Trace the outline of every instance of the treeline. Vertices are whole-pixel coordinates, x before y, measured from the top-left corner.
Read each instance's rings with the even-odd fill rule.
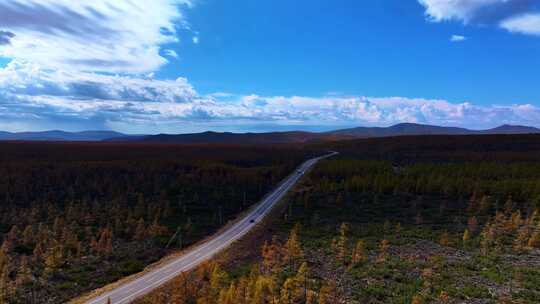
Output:
[[[306,156],[305,150],[280,147],[182,146],[107,144],[7,143],[0,150],[0,229],[0,303],[59,303],[132,273],[139,271],[171,250],[185,247],[207,236],[236,215],[250,206],[295,168]]]
[[[455,162],[441,163],[422,162],[404,166],[397,166],[388,161],[377,161],[346,159],[325,162],[314,174],[318,181],[318,186],[321,192],[342,190],[346,193],[356,192],[378,194],[428,195],[452,198],[457,203],[464,203],[472,197],[484,197],[495,209],[502,208],[504,203],[509,199],[515,201],[517,206],[531,210],[540,207],[540,163],[527,162],[523,163],[477,162]]]
[[[404,165],[419,162],[447,162],[470,161],[515,162],[540,162],[540,135],[468,135],[462,136],[430,135],[428,136],[408,136],[354,140],[320,144],[318,148],[332,149],[351,158],[369,160],[387,160],[395,164]]]

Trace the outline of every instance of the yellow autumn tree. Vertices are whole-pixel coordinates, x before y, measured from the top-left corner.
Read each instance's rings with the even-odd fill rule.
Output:
[[[352,253],[352,266],[357,265],[363,263],[368,260],[367,259],[367,255],[365,246],[365,242],[362,240],[358,240],[354,249]]]
[[[348,238],[349,226],[347,223],[343,223],[340,227],[340,235],[337,242],[336,247],[337,253],[336,251],[336,256],[339,261],[343,263],[345,263],[348,255]]]
[[[470,233],[468,229],[465,229],[465,230],[462,237],[463,245],[465,247],[467,247],[469,245],[470,239],[471,238]]]
[[[290,278],[286,279],[281,289],[280,294],[280,304],[292,304],[294,299],[294,295],[296,288],[296,283],[294,279],[293,278]]]
[[[518,252],[522,252],[527,248],[525,248],[527,245],[530,238],[530,233],[528,227],[524,226],[519,229],[516,237],[514,240],[513,245],[513,249]]]
[[[288,239],[285,245],[284,259],[284,263],[288,265],[292,270],[296,269],[298,264],[304,256],[298,237],[299,225],[296,225],[291,231],[289,235]]]
[[[319,292],[318,301],[319,304],[333,304],[338,303],[339,299],[337,286],[334,280],[329,282],[325,283],[321,288]]]
[[[295,295],[295,299],[302,300],[302,302],[306,302],[307,300],[307,295],[309,290],[310,284],[310,277],[309,268],[306,262],[304,262],[300,267],[294,279],[295,279],[296,284],[297,288]]]
[[[450,246],[450,237],[447,231],[444,231],[440,238],[439,243],[442,246],[446,247]]]
[[[390,242],[387,240],[385,239],[381,241],[379,248],[379,254],[377,258],[377,262],[380,263],[384,262],[387,260],[388,256],[388,251],[390,246]]]
[[[262,260],[263,271],[265,274],[274,273],[278,272],[281,265],[282,255],[282,247],[277,239],[278,238],[274,236],[271,243],[265,242],[262,248],[262,254],[263,262]]]
[[[275,303],[277,300],[276,289],[276,285],[274,280],[270,277],[261,275],[257,279],[255,286],[255,290],[253,298],[251,299],[250,303],[254,304],[258,304]]]
[[[529,238],[528,242],[528,246],[532,248],[540,248],[540,233],[537,231],[532,234],[533,235]]]

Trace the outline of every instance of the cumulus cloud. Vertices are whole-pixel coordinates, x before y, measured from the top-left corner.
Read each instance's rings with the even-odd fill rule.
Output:
[[[196,92],[186,79],[180,78],[174,81],[158,80],[147,77],[113,76],[94,73],[64,72],[42,69],[35,65],[13,62],[0,71],[0,119],[4,127],[11,130],[30,125],[46,128],[47,124],[72,123],[67,128],[86,126],[117,129],[121,131],[143,133],[193,131],[193,125],[201,126],[200,131],[210,127],[228,130],[243,124],[260,125],[332,126],[341,125],[388,125],[401,122],[409,122],[463,126],[476,128],[489,127],[504,123],[526,124],[540,126],[540,108],[527,104],[519,104],[508,106],[480,106],[469,103],[452,103],[444,100],[416,99],[397,97],[386,97],[382,98],[357,96],[347,97],[336,95],[319,97],[239,95],[219,93],[202,96]]]
[[[143,0],[119,1],[97,0],[93,1],[49,0],[12,0],[0,2],[0,56],[31,62],[53,69],[92,71],[115,73],[141,73],[155,70],[167,62],[160,54],[160,45],[177,41],[175,34],[182,17],[179,6],[192,4],[189,0],[154,0],[150,6]]]
[[[461,42],[466,40],[468,39],[464,36],[460,35],[452,35],[450,39],[451,42]]]
[[[526,13],[528,14],[519,15],[506,19],[501,22],[501,27],[511,32],[514,32],[524,34],[540,36],[540,13]]]
[[[0,29],[0,45],[10,44],[11,38],[13,38],[15,35],[12,33],[8,31],[1,31]]]
[[[425,7],[425,13],[430,21],[437,22],[454,20],[468,24],[472,23],[490,25],[497,25],[511,32],[515,32],[534,35],[540,35],[540,14],[533,11],[537,8],[537,1],[525,0],[417,0],[421,5]]]
[[[466,23],[477,17],[477,14],[481,11],[494,6],[499,6],[507,4],[511,2],[518,2],[521,0],[419,0],[419,3],[426,8],[426,15],[433,21],[456,20],[460,20]]]

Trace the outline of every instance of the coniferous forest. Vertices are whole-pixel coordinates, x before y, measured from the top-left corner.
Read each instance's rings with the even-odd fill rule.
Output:
[[[180,146],[129,144],[67,143],[1,143],[0,148],[0,303],[60,303],[141,270],[170,252],[184,248],[206,237],[253,204],[305,158],[306,153],[300,149],[278,147]]]
[[[252,146],[125,144],[5,143],[0,151],[1,173],[0,180],[2,245],[0,253],[1,293],[3,303],[58,303],[142,270],[168,253],[180,250],[208,236],[253,204],[306,158],[339,150],[339,155],[318,164],[253,232],[214,259],[192,271],[181,275],[138,301],[142,303],[274,304],[397,303],[540,303],[540,137],[532,135],[508,136],[420,136],[317,143],[300,147],[286,146]]]
[[[534,136],[436,137],[409,137],[341,142],[326,147],[342,152],[340,156],[320,163],[283,203],[273,216],[248,239],[232,248],[223,256],[177,278],[172,282],[142,299],[139,303],[211,303],[222,304],[245,303],[415,303],[540,303],[540,137]],[[259,248],[247,256],[243,251],[254,247]]]

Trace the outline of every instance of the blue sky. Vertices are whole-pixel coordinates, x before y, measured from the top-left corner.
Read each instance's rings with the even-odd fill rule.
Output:
[[[513,34],[501,29],[485,26],[466,26],[460,22],[426,23],[424,6],[415,1],[330,1],[284,0],[264,1],[236,0],[232,6],[230,1],[206,0],[187,12],[187,19],[199,33],[201,44],[178,45],[176,50],[182,58],[166,68],[158,75],[173,78],[181,69],[200,92],[230,91],[241,94],[284,95],[297,95],[318,96],[333,92],[351,95],[441,98],[457,101],[471,100],[479,104],[529,102],[540,101],[540,91],[536,87],[540,79],[540,38]],[[452,35],[466,36],[468,40],[458,43],[449,41]]]
[[[97,0],[89,4],[77,1],[0,0],[0,129],[12,131],[56,129],[74,130],[93,129],[111,129],[131,133],[182,133],[208,130],[240,132],[301,129],[318,130],[355,126],[385,126],[401,122],[413,122],[487,129],[505,123],[540,126],[540,0],[443,0],[331,1],[241,0],[229,1],[207,0],[157,0],[149,7],[146,1],[115,1]]]

